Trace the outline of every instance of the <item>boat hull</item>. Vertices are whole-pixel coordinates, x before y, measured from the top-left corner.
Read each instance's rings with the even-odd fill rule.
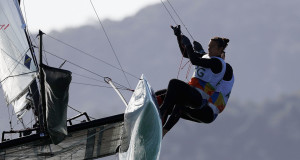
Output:
[[[85,159],[94,159],[116,154],[121,143],[121,139],[123,130],[123,124],[124,114],[121,114],[113,116],[88,122],[78,124],[68,127],[68,136],[60,144],[56,145],[53,144],[49,136],[41,137],[37,134],[32,135],[0,143],[0,159],[6,160],[15,159],[29,160],[42,159],[48,159],[52,160],[61,159],[71,160],[78,159],[78,160]]]

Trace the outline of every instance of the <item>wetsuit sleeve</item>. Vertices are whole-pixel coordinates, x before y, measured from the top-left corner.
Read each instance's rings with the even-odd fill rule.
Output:
[[[181,42],[181,36],[177,36],[177,41],[181,52],[183,57],[188,58],[189,58],[188,55],[187,50]],[[197,53],[195,56],[200,58],[206,54],[207,53],[201,54],[202,53]]]
[[[233,74],[233,70],[230,64],[226,63],[226,70],[224,75],[223,80],[228,81],[230,81],[232,78]]]
[[[181,36],[177,36],[177,41],[181,52],[183,57],[188,58],[187,52],[183,45],[181,43]]]
[[[187,53],[190,60],[193,65],[201,66],[206,68],[210,68],[214,74],[219,73],[222,71],[222,63],[219,59],[215,58],[208,59],[204,58],[203,59],[201,55],[200,57],[199,54],[195,53],[191,45],[187,46],[186,47]]]

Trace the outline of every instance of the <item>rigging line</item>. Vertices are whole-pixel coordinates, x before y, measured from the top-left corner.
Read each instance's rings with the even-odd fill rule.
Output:
[[[48,62],[47,55],[43,55],[42,57],[44,61],[45,61],[47,65],[49,65]],[[43,42],[42,45],[43,50],[45,50],[45,47]],[[40,37],[39,36],[39,38],[40,38]]]
[[[183,22],[179,15],[176,11],[172,4],[168,1],[170,0],[167,0],[168,3],[176,15],[187,31],[189,35],[190,35],[193,40],[194,41],[195,41],[193,37],[190,33],[186,26]],[[182,65],[183,57],[182,57],[179,69],[178,68],[178,72],[177,79],[180,73],[180,69],[181,71],[186,65],[187,63],[188,65],[189,60],[183,67],[181,67]],[[177,24],[172,15],[168,9],[165,5],[162,0],[161,1],[164,6],[166,10],[169,14],[171,18],[172,18],[176,25],[177,25]],[[186,76],[186,80],[189,73],[191,66],[189,66]]]
[[[14,116],[15,114],[17,118],[18,118],[17,114],[22,113],[20,112],[24,112],[22,111],[26,112],[30,110],[27,109],[25,108],[17,112],[15,112]],[[23,111],[26,110],[27,110],[27,111]]]
[[[78,76],[86,78],[92,80],[96,81],[106,84],[108,83],[105,82],[91,77],[86,76],[76,73],[72,72],[72,74],[74,74]],[[118,89],[127,90],[129,89],[121,85],[119,85]],[[107,88],[111,88],[113,87],[101,86],[95,84],[95,86],[103,87]],[[82,83],[80,84],[84,84],[86,83]],[[86,84],[89,85],[91,84]],[[92,85],[94,85],[93,83]]]
[[[13,69],[13,70],[10,71],[9,76],[5,78],[5,79],[1,81],[1,83],[8,78],[12,76],[11,75],[15,69],[16,69],[19,64],[21,64],[21,62],[25,56],[26,54],[30,49],[28,48],[24,54],[25,55],[21,56],[20,60],[16,60],[10,56],[9,55],[7,52],[1,49],[4,53],[5,53],[12,59],[17,62]],[[27,74],[29,73],[24,73]],[[10,66],[9,68],[11,68]]]
[[[186,75],[186,80],[189,81],[188,77],[191,69],[192,65],[190,62],[189,65]]]
[[[74,49],[75,50],[79,51],[79,52],[84,54],[90,57],[102,62],[103,63],[116,69],[122,71],[121,69],[103,60],[88,53],[75,47],[71,45],[56,38],[55,38],[52,36],[45,34],[47,36],[67,46]],[[124,72],[133,77],[137,79],[141,79],[136,76],[126,71],[124,71]]]
[[[29,32],[29,27],[28,26],[26,27],[28,34],[30,40],[31,38],[33,44],[34,43],[33,45],[32,43],[32,48],[39,48],[37,47],[38,45],[36,41],[37,38],[38,40],[39,36],[33,36],[33,34],[31,34],[30,30]],[[34,53],[35,55],[35,52]]]
[[[68,106],[68,107],[75,111],[79,113],[84,113],[74,108],[69,105]],[[89,117],[95,120],[97,118],[94,118],[90,116]]]
[[[10,109],[7,105],[7,110],[8,114],[9,122],[11,130],[12,130],[12,115],[10,115],[10,113],[9,109]]]
[[[182,67],[182,64],[184,56],[182,54],[182,56],[179,68],[178,69],[177,80],[180,74],[180,71],[183,69],[186,64]],[[185,47],[184,50],[183,52],[185,52]]]
[[[83,75],[73,72],[71,73],[74,74],[78,76],[86,78],[92,80],[106,84],[108,84],[104,81],[102,81],[95,78],[90,77]],[[123,90],[129,89],[127,88],[122,85],[120,85],[120,88],[126,88]],[[110,88],[112,87],[107,87]],[[65,61],[66,61],[66,60],[65,59]]]
[[[169,10],[166,6],[164,2],[161,0],[161,2],[165,9],[168,13],[171,18],[176,25],[178,25],[178,24],[172,15]],[[184,56],[182,56],[179,68],[178,69],[177,80],[179,77],[181,69],[182,71],[181,65],[182,67],[183,57]]]
[[[5,34],[8,39],[10,43],[11,41],[12,46],[16,47],[13,49],[16,49],[18,52],[19,54],[20,55],[15,58],[20,58],[18,57],[22,58],[18,61],[19,60],[15,59],[6,52],[8,51],[6,51],[1,48],[2,51],[13,60],[18,62],[17,66],[19,64],[23,57],[25,57],[26,54],[28,54],[26,53],[30,51],[30,45],[29,48],[24,51],[24,53],[21,53],[21,52],[18,48],[13,42],[7,35],[5,32]],[[11,68],[10,66],[9,68]]]
[[[115,56],[116,59],[122,71],[127,82],[129,86],[129,88],[132,88],[126,75],[120,62],[113,47],[111,42],[108,36],[104,26],[103,25],[101,19],[100,19],[96,10],[92,2],[92,0],[90,0],[90,2],[93,8],[96,15],[101,26],[103,31],[104,31],[106,37]]]
[[[181,68],[183,60],[184,57],[182,56],[179,68],[178,69],[177,79],[179,79],[178,76],[179,78],[180,70],[183,68]]]
[[[188,60],[182,67],[181,69],[185,69],[184,68],[188,63],[189,65],[190,60]]]
[[[25,22],[26,26],[25,30],[27,31],[24,31],[28,33],[24,33],[28,35],[28,38],[30,42],[28,43],[30,43],[29,45],[29,47],[31,47],[32,47],[33,53],[32,52],[32,56],[36,56],[35,53],[34,49],[34,45],[32,44],[32,40],[30,36],[31,34],[29,31],[29,29],[27,17],[26,6],[25,8],[26,4],[25,6],[25,0],[23,0],[23,9]],[[35,41],[35,40],[34,38],[35,45],[37,45]],[[34,59],[35,59],[35,57],[31,57]],[[30,46],[30,45],[31,43],[31,45],[33,46]],[[37,64],[37,62],[34,63]]]
[[[182,24],[185,28],[188,33],[193,40],[194,41],[195,41],[193,37],[190,33],[188,29],[184,23],[183,22],[179,15],[177,13],[173,6],[169,1],[170,0],[167,0],[167,1],[176,15]]]
[[[33,126],[33,121],[35,121],[34,115],[32,113],[31,116],[31,124],[26,124],[28,125]],[[34,111],[33,110],[33,112],[34,112]],[[32,127],[32,128],[33,128],[34,127]]]
[[[78,82],[72,82],[70,83],[84,85],[88,86],[92,86],[104,88],[113,88],[108,86],[103,86],[95,84],[91,84]],[[116,89],[127,90],[127,88],[123,89],[125,88],[118,88]]]
[[[14,111],[14,109],[12,109],[11,112],[11,118],[13,118],[15,116]],[[10,126],[12,131],[15,126],[12,126],[12,121],[10,121]],[[15,122],[18,123],[18,122],[19,121]]]
[[[16,112],[14,113],[12,109],[12,114],[10,115],[9,113],[10,119],[10,123],[11,121],[13,116],[14,116],[18,117],[16,116],[19,112],[23,112],[22,111]],[[12,130],[18,125],[18,121],[17,120],[17,124],[16,124],[12,127],[11,125],[11,130]],[[36,95],[37,93],[38,95],[38,91],[37,90],[33,93],[32,97]],[[30,122],[29,122],[30,124],[33,120]],[[31,108],[32,110],[34,109],[32,108]],[[28,126],[28,125],[29,124],[25,125]],[[7,108],[9,108],[8,106]],[[28,109],[28,111],[29,111],[29,110]],[[32,113],[32,115],[33,115],[33,114]]]
[[[99,80],[98,79],[86,76],[73,72],[71,73],[74,74],[78,76],[83,77],[88,79],[97,81],[103,83],[107,84],[106,83],[106,82]]]
[[[161,2],[163,5],[165,9],[168,13],[175,24],[178,25],[178,23],[177,23],[172,15],[162,0],[161,1]]]
[[[89,86],[93,86],[103,88],[111,88],[113,87],[100,85],[94,84],[85,83],[79,82],[72,82],[70,83],[76,84]],[[115,88],[122,90],[126,90],[133,91],[123,86],[120,86]]]
[[[31,116],[31,121],[26,124],[26,126],[29,126],[30,125],[31,127],[32,123],[34,120]],[[31,122],[31,125],[30,124]]]
[[[77,142],[71,145],[75,147],[74,148],[78,146],[79,148],[79,149],[72,152],[70,156],[73,156],[71,155],[75,153],[80,150],[81,150],[87,146],[84,145],[80,147],[81,144],[80,143],[84,142],[93,137],[96,137],[97,134],[102,133],[107,130],[117,128],[113,125],[115,124],[108,124],[106,128],[100,129],[102,130],[97,131],[89,136],[85,138],[83,138]],[[71,150],[72,150],[72,148],[68,149]]]
[[[38,71],[33,71],[31,72],[23,73],[16,75],[8,76],[1,81],[0,83],[1,83],[7,79],[12,77],[16,77],[28,74],[35,73]]]
[[[62,58],[48,51],[44,50],[43,51],[55,57],[65,61],[79,68],[91,73],[98,76],[102,78],[106,78],[105,77],[98,74],[85,68],[78,65],[68,60]]]
[[[23,6],[24,10],[23,8],[24,14],[24,16],[26,25],[27,25],[27,21],[28,23],[27,18],[25,6],[25,0],[23,0]]]
[[[74,63],[70,61],[64,59],[54,54],[44,50],[43,51],[53,56],[62,60],[64,60],[69,63],[73,65],[86,71],[102,78],[106,78],[103,76],[101,76],[101,75],[89,70]],[[128,89],[126,90],[133,91],[131,89],[124,86],[114,81],[113,82],[123,87]]]

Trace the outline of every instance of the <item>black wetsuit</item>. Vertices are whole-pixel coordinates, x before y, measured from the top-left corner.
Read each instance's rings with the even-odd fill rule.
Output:
[[[201,109],[197,108],[184,107],[179,105],[174,105],[176,106],[172,109],[174,110],[169,109],[167,114],[170,115],[171,115],[166,123],[165,122],[164,129],[170,130],[179,120],[181,118],[188,120],[193,121],[200,123],[211,123],[214,119],[213,114],[214,114],[211,108],[206,105],[204,105]],[[227,63],[226,64],[226,70],[224,75],[223,80],[229,81],[232,77],[233,75],[233,71],[231,66]],[[166,95],[167,89],[162,89],[164,90],[160,90],[155,93],[158,96],[163,100],[164,100]]]

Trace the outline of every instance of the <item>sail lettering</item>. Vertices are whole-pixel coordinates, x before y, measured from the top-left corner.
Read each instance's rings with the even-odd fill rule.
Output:
[[[7,24],[1,24],[0,26],[0,30],[6,30],[9,26],[9,24],[5,25]]]

